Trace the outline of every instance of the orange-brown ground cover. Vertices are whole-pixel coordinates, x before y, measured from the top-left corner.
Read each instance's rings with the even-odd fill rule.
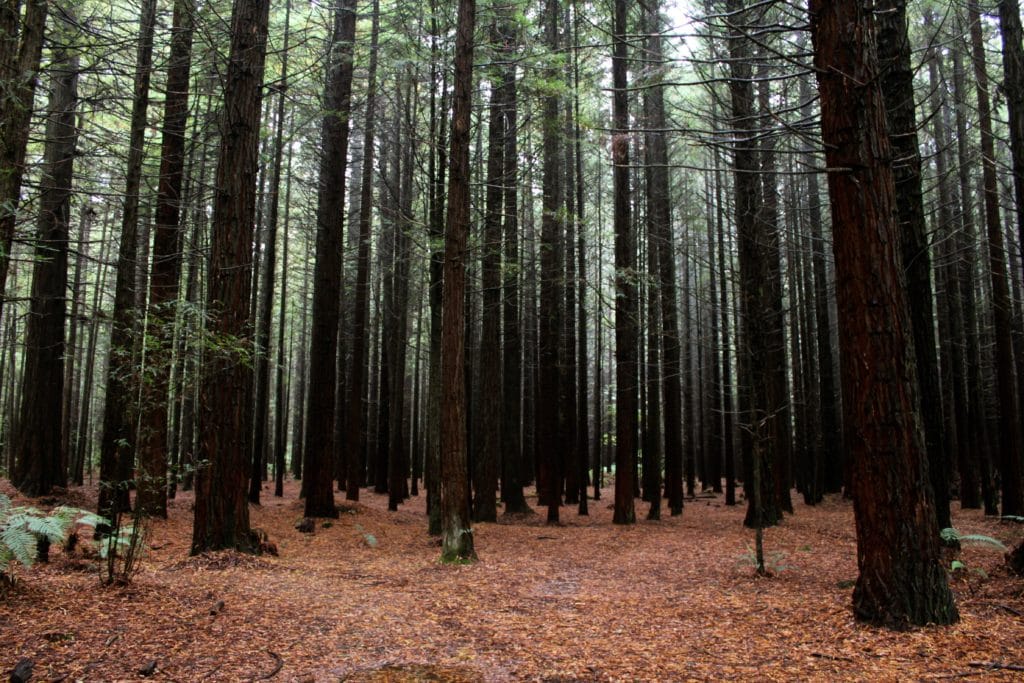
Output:
[[[548,527],[537,517],[474,527],[479,563],[471,566],[441,566],[438,546],[426,534],[422,496],[390,514],[384,497],[363,491],[363,503],[311,536],[293,529],[303,512],[293,483],[282,500],[264,493],[264,506],[251,508],[253,525],[266,530],[281,556],[252,558],[228,553],[189,559],[192,494],[180,494],[170,507],[170,519],[153,523],[143,570],[128,587],[101,587],[87,560],[69,560],[56,551],[51,564],[17,572],[21,582],[0,605],[0,672],[4,676],[24,656],[35,661],[35,680],[140,680],[139,670],[155,659],[154,681],[259,681],[271,673],[276,681],[739,680],[830,680],[1013,679],[1024,672],[980,667],[979,663],[1024,666],[1024,582],[1005,573],[999,552],[969,546],[960,557],[969,567],[985,571],[952,576],[962,619],[956,626],[895,633],[856,624],[851,616],[849,583],[857,576],[851,504],[835,498],[813,509],[797,503],[797,513],[766,533],[766,548],[775,565],[786,565],[771,578],[756,578],[746,557],[753,535],[741,526],[743,509],[725,507],[718,498],[689,501],[682,517],[621,527],[611,525],[610,488],[585,519],[564,508],[564,526]],[[956,512],[958,528],[1016,543],[1022,531],[972,512]],[[72,504],[90,505],[94,492],[73,488],[68,495]]]

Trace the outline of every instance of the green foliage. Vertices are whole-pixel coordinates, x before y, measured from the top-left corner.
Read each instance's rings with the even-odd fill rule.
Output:
[[[17,562],[27,567],[32,565],[35,559],[38,541],[44,537],[52,544],[63,543],[69,531],[77,524],[93,527],[104,521],[101,517],[84,510],[65,506],[57,507],[48,514],[32,506],[13,506],[9,497],[0,493],[0,575],[10,580],[10,568],[13,563]]]
[[[773,551],[764,556],[763,570],[769,575],[781,573],[792,568],[792,566],[786,562],[786,553],[782,551]],[[760,566],[755,548],[748,544],[744,553],[740,555],[737,562],[737,566],[742,567],[748,566],[757,570]]]
[[[956,541],[962,544],[971,544],[988,547],[1005,552],[1009,549],[999,540],[989,536],[978,534],[961,534],[956,528],[950,527],[943,529],[940,533],[941,539],[946,542]]]
[[[376,537],[372,533],[366,532],[362,526],[358,524],[355,525],[356,530],[360,532],[365,542],[369,547],[374,548],[378,547],[378,541]]]
[[[144,545],[148,534],[147,517],[136,508],[130,523],[123,523],[120,514],[115,515],[109,531],[99,542],[99,553],[102,561],[100,565],[100,580],[105,584],[128,585],[140,568]]]

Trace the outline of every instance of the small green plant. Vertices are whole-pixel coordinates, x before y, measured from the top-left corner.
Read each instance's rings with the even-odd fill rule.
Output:
[[[94,527],[104,521],[101,517],[81,509],[63,506],[58,507],[47,513],[30,506],[13,506],[9,497],[0,493],[0,579],[8,585],[14,582],[12,568],[15,562],[27,567],[32,565],[35,560],[40,541],[52,544],[64,542],[70,530],[76,525]]]
[[[744,567],[748,566],[761,571],[757,572],[761,575],[779,574],[792,568],[786,561],[786,553],[781,551],[773,551],[764,556],[763,565],[758,562],[758,557],[755,548],[748,544],[746,548],[746,552],[740,555],[736,566]]]
[[[355,527],[358,532],[363,535],[364,540],[369,547],[374,548],[378,547],[378,540],[372,533],[366,532],[362,526],[356,523]]]
[[[100,565],[100,578],[104,584],[128,585],[140,568],[144,547],[148,531],[147,517],[136,508],[129,523],[123,522],[121,513],[115,514],[108,533],[99,542],[99,553],[102,561]]]
[[[969,572],[975,574],[983,579],[988,579],[988,574],[982,568],[976,567],[968,567],[967,564],[960,560],[954,558],[950,565],[950,572],[954,574],[958,572]]]

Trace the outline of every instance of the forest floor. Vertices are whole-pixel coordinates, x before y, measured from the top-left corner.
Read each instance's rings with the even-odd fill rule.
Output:
[[[385,497],[363,490],[363,501],[330,525],[319,522],[311,536],[294,529],[303,512],[296,483],[289,483],[283,500],[264,490],[264,506],[251,508],[252,525],[265,530],[281,555],[254,557],[225,553],[189,558],[192,494],[183,492],[170,505],[170,519],[152,522],[142,569],[129,586],[100,586],[94,560],[53,551],[50,564],[17,570],[20,581],[0,604],[0,671],[4,678],[22,657],[35,662],[35,680],[141,680],[140,670],[155,661],[154,681],[381,681],[830,680],[1020,679],[1024,665],[1024,580],[1008,575],[999,551],[967,546],[959,557],[967,568],[950,576],[962,618],[957,625],[898,633],[858,624],[851,613],[851,586],[857,574],[852,504],[835,497],[811,509],[795,499],[796,513],[764,534],[773,577],[756,578],[750,557],[753,535],[742,526],[743,507],[726,507],[720,497],[689,500],[682,516],[625,527],[611,525],[611,488],[590,504],[589,518],[564,507],[561,526],[546,526],[541,515],[473,527],[479,563],[463,566],[440,565],[438,543],[426,535],[423,495],[389,514]],[[962,533],[981,533],[1015,544],[1022,528],[957,509],[954,521]],[[92,508],[96,489],[74,488],[65,497],[69,504]],[[14,494],[8,482],[0,479],[0,492]]]

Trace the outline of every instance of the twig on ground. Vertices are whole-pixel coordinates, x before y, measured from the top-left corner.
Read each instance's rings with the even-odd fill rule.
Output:
[[[253,679],[254,681],[259,680],[267,680],[272,678],[278,674],[283,667],[283,659],[275,652],[267,650],[267,652],[275,661],[275,666],[269,673],[258,676]]]
[[[1024,665],[1002,663],[1000,662],[969,662],[969,666],[976,668],[995,670],[1024,671]]]

